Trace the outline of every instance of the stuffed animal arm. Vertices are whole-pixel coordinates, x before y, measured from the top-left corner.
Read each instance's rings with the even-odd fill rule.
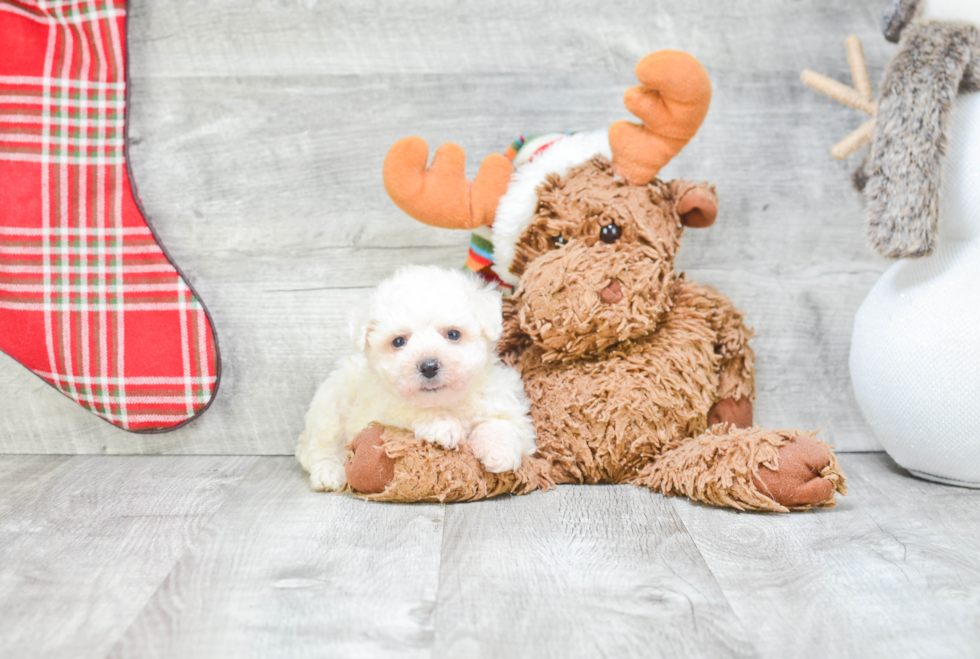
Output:
[[[899,51],[886,70],[879,101],[873,100],[860,41],[853,35],[846,40],[855,89],[806,69],[800,77],[804,83],[844,104],[866,112],[873,117],[832,149],[833,158],[843,159],[866,144],[874,143],[867,161],[855,174],[855,182],[869,200],[866,211],[869,245],[887,258],[921,257],[935,251],[941,207],[940,202],[947,141],[954,100],[958,93],[980,90],[980,29],[967,23],[939,21],[900,23],[898,19],[914,9],[915,2],[896,3],[883,21],[887,33],[899,40]]]

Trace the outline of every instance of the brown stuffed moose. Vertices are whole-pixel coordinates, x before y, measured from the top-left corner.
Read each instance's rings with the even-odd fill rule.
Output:
[[[504,333],[497,348],[503,359],[521,372],[538,436],[538,452],[513,472],[489,474],[467,450],[451,451],[417,439],[407,430],[374,426],[360,433],[349,448],[348,487],[366,499],[390,501],[467,501],[508,493],[520,494],[564,483],[629,483],[736,509],[784,511],[835,505],[835,492],[845,493],[844,478],[829,447],[811,433],[753,427],[754,368],[743,314],[716,290],[690,282],[673,270],[684,227],[709,227],[718,215],[714,186],[679,180],[660,182],[656,173],[693,137],[707,113],[712,88],[706,71],[691,55],[663,50],[645,57],[635,69],[641,84],[627,91],[625,105],[644,125],[619,122],[599,132],[541,136],[516,143],[508,154],[488,156],[472,184],[465,179],[463,151],[454,144],[443,145],[427,169],[428,150],[423,140],[408,137],[394,145],[385,161],[384,184],[394,202],[415,219],[440,227],[477,229],[469,266],[515,289],[504,301]]]

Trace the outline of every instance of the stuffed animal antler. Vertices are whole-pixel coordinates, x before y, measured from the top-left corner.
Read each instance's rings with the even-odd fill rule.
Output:
[[[842,160],[872,140],[878,104],[874,101],[869,77],[861,43],[857,36],[851,35],[845,41],[854,87],[849,87],[828,77],[808,69],[802,72],[801,81],[810,87],[844,104],[869,114],[872,118],[833,147],[831,153],[835,159]]]
[[[644,57],[637,65],[635,71],[641,85],[632,87],[624,94],[624,105],[633,114],[643,121],[643,126],[622,120],[615,123],[609,128],[609,139],[615,171],[633,185],[640,185],[651,181],[657,174],[696,134],[708,111],[712,89],[708,73],[696,59],[686,53],[664,49]]]
[[[694,136],[706,116],[711,98],[711,82],[703,66],[691,55],[678,51],[664,50],[644,57],[635,68],[640,84],[629,89],[624,96],[625,108],[644,121],[643,125],[622,121],[614,123],[608,131],[615,170],[632,185],[647,184]],[[390,197],[403,211],[420,222],[441,228],[472,229],[493,223],[498,203],[507,190],[514,167],[504,155],[493,154],[484,159],[472,184],[465,177],[465,154],[459,145],[447,143],[439,147],[431,164],[427,169],[428,147],[420,137],[407,137],[395,143],[386,156],[383,172],[384,185]]]
[[[492,223],[498,202],[506,191],[513,168],[509,160],[501,154],[491,154],[484,159],[472,184],[465,177],[465,153],[461,147],[453,143],[445,143],[437,149],[432,165],[427,168],[428,148],[423,139],[416,137],[407,137],[396,142],[389,151],[384,162],[383,177],[385,187],[391,199],[406,213],[420,222],[442,228],[472,229]]]

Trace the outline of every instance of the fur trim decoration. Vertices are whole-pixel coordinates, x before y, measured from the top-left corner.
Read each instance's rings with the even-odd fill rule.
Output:
[[[864,192],[868,200],[866,211],[868,222],[867,235],[870,246],[883,256],[894,258],[918,257],[930,254],[934,249],[939,218],[943,163],[953,101],[965,78],[967,85],[974,84],[978,76],[976,64],[980,48],[980,30],[970,25],[945,22],[908,25],[902,35],[899,52],[890,63],[884,77],[868,166],[867,181]]]
[[[514,260],[516,244],[531,221],[537,209],[538,200],[537,189],[548,174],[565,175],[571,167],[586,162],[599,153],[608,158],[612,158],[607,129],[597,131],[577,133],[569,135],[554,143],[545,151],[533,159],[521,165],[513,174],[507,191],[500,200],[492,227],[494,269],[499,277],[508,284],[516,285],[520,279],[509,271]]]

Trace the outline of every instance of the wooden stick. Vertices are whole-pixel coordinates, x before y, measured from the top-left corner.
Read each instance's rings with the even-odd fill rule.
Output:
[[[872,90],[862,46],[860,39],[853,34],[846,39],[846,46],[848,59],[851,70],[854,88],[869,101],[873,100]]]
[[[870,98],[866,98],[858,91],[823,75],[808,69],[802,72],[801,81],[815,90],[853,108],[861,110],[872,116],[876,115],[877,105]]]
[[[838,160],[843,160],[849,155],[863,146],[871,142],[875,123],[875,119],[871,119],[861,126],[832,148],[831,153],[834,158]]]

